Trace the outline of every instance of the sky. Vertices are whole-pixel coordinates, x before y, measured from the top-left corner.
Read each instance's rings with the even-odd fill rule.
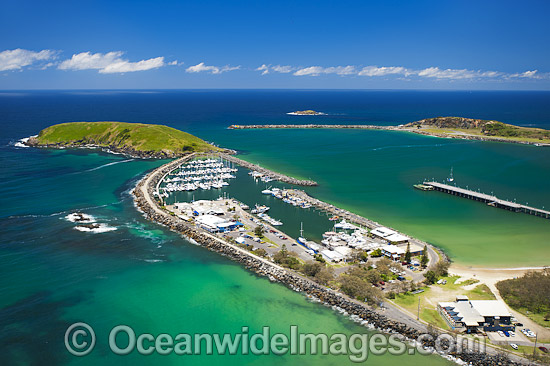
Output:
[[[25,89],[197,89],[219,88],[358,89],[454,89],[477,90],[550,90],[550,1],[419,0],[413,1],[323,1],[257,1],[179,1],[101,0],[57,1],[1,0],[0,8],[0,90]]]

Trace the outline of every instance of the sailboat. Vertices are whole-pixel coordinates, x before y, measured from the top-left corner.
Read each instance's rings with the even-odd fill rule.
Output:
[[[306,246],[307,241],[303,236],[303,222],[301,222],[300,231],[300,237],[297,238],[298,245],[299,244]]]
[[[447,179],[448,182],[452,182],[454,181],[453,172],[453,167],[451,167],[450,175]]]

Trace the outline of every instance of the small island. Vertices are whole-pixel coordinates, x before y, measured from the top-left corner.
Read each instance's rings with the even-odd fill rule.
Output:
[[[141,158],[175,158],[193,152],[222,152],[223,150],[202,140],[195,136],[173,128],[161,125],[137,123],[113,122],[71,122],[50,126],[43,130],[36,136],[31,137],[24,143],[28,146],[54,148],[68,148],[75,147],[102,148],[113,152]]]
[[[325,113],[320,112],[312,110],[304,110],[302,111],[297,111],[286,113],[289,115],[305,115],[314,116],[321,115],[325,115]]]
[[[399,126],[398,129],[406,130],[411,132],[438,137],[473,139],[489,141],[510,142],[540,145],[550,145],[550,130],[535,128],[522,127],[504,123],[499,121],[475,119],[460,117],[436,117],[434,118],[429,118]]]

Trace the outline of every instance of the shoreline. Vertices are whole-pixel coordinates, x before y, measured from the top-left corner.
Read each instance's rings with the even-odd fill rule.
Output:
[[[410,127],[390,126],[368,125],[353,125],[331,124],[307,124],[303,125],[289,124],[267,124],[263,125],[259,124],[249,125],[241,125],[233,124],[228,127],[228,129],[312,129],[350,129],[373,130],[398,131],[413,133],[415,134],[440,138],[446,138],[466,140],[473,140],[489,142],[498,142],[518,144],[538,146],[550,146],[550,143],[515,140],[511,140],[499,137],[473,135],[469,134],[447,134],[443,132],[439,133],[419,130]]]
[[[410,341],[416,340],[421,333],[429,331],[426,325],[413,319],[401,312],[408,319],[408,325],[398,320],[393,320],[364,304],[345,295],[316,283],[294,272],[244,250],[193,225],[173,217],[164,210],[152,196],[161,177],[181,163],[196,155],[190,154],[161,166],[146,174],[138,183],[132,192],[135,206],[150,220],[169,228],[207,249],[218,253],[242,265],[247,269],[259,276],[266,277],[273,282],[278,282],[295,291],[303,293],[308,297],[319,300],[323,304],[359,320],[363,325],[367,325],[386,333],[398,333]],[[515,365],[519,363],[499,356],[486,353],[475,353],[464,351],[460,353],[450,353],[445,355],[456,358],[464,362],[480,365],[489,364],[508,364]],[[428,347],[433,346],[430,342],[423,344]]]

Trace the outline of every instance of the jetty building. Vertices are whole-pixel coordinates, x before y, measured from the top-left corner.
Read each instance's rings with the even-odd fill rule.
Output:
[[[473,333],[491,331],[510,331],[516,329],[512,322],[512,316],[502,301],[496,300],[469,300],[467,296],[456,296],[455,302],[439,302],[437,308],[439,313],[451,328],[451,329],[468,333]]]

